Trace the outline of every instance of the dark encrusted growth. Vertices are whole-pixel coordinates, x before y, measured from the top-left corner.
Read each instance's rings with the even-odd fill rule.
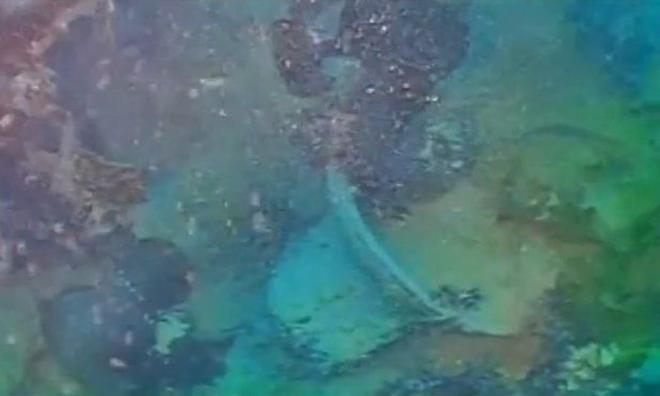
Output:
[[[461,374],[454,376],[430,373],[424,373],[415,378],[402,379],[391,383],[377,393],[376,396],[412,396],[431,395],[454,396],[509,396],[514,394],[512,389],[506,386],[501,378],[497,375],[486,370],[472,369]]]
[[[349,0],[342,3],[337,1],[315,2],[295,1],[291,8],[292,20],[274,24],[275,56],[282,76],[292,93],[305,96],[331,91],[329,76],[322,73],[325,59],[351,59],[360,65],[351,88],[330,100],[329,110],[305,112],[304,119],[291,127],[290,132],[316,161],[325,164],[331,162],[341,167],[359,188],[371,206],[389,213],[395,207],[405,206],[407,201],[420,197],[429,185],[441,186],[442,192],[452,185],[457,176],[469,169],[473,161],[469,133],[456,132],[463,141],[451,142],[440,136],[433,136],[417,119],[422,111],[439,99],[434,93],[434,84],[449,74],[461,61],[467,50],[467,27],[461,18],[461,7],[431,0]],[[337,21],[336,35],[330,38],[314,36],[316,17],[324,13],[323,8],[336,7],[342,5]]]
[[[106,396],[133,396],[151,394],[164,387],[187,389],[193,386],[210,382],[224,372],[224,356],[232,341],[208,341],[195,339],[190,332],[173,341],[165,355],[157,348],[157,327],[160,318],[169,314],[186,299],[190,291],[190,271],[185,257],[170,244],[154,240],[137,241],[126,235],[103,241],[100,254],[115,260],[114,271],[110,271],[98,286],[80,287],[65,290],[42,305],[42,324],[48,350],[65,371],[99,395]],[[114,255],[104,251],[120,244],[122,249]]]
[[[290,92],[300,96],[311,96],[320,94],[330,89],[330,79],[322,73],[321,68],[322,55],[318,46],[302,21],[296,20],[279,20],[273,25],[272,33],[277,67]]]
[[[462,21],[457,6],[432,0],[348,0],[342,16],[342,47],[345,53],[354,55],[373,67],[381,65],[387,69],[393,65],[429,71],[443,77],[456,67],[465,54],[467,46],[467,27]]]
[[[117,256],[115,288],[118,292],[125,293],[135,300],[145,312],[154,313],[160,310],[167,310],[185,301],[191,291],[192,267],[185,256],[170,243],[151,239],[152,240],[128,241],[122,244],[121,253]]]

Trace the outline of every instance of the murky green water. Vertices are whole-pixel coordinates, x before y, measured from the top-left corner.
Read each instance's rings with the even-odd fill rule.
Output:
[[[660,321],[658,317],[660,261],[660,2],[603,0],[525,1],[361,0],[3,0],[0,9],[0,396],[424,396],[660,396]]]

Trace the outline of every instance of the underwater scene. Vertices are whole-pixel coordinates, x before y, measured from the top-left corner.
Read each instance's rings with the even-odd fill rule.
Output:
[[[660,396],[660,0],[0,0],[0,396]]]

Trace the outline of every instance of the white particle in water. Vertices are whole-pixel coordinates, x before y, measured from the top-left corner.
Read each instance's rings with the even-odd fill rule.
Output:
[[[111,357],[109,360],[109,366],[112,368],[120,369],[124,369],[128,367],[127,363],[124,361],[116,357]]]

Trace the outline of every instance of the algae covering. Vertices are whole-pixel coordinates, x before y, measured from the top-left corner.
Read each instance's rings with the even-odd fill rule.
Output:
[[[660,387],[660,3],[652,1],[583,0],[540,1],[506,0],[1,0],[0,13],[0,396],[658,396]]]

